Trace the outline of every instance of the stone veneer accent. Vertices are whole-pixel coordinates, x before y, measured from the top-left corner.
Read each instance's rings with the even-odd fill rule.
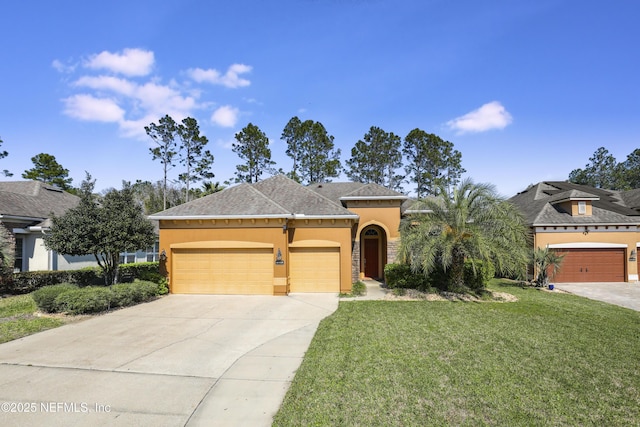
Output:
[[[354,241],[352,245],[352,283],[359,281],[360,271],[360,241]]]
[[[396,239],[387,241],[387,263],[395,263],[397,260],[398,251],[400,242],[399,238]]]

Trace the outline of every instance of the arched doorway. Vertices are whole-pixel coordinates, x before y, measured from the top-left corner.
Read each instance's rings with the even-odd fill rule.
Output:
[[[383,277],[383,270],[386,263],[386,236],[384,231],[380,226],[372,225],[363,229],[360,236],[361,258],[361,270],[364,274],[364,277],[375,279]]]

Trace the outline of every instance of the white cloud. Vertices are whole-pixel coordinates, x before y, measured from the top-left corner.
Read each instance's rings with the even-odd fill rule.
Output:
[[[207,83],[223,85],[223,86],[231,88],[245,87],[250,85],[250,81],[239,76],[241,74],[247,73],[251,71],[253,67],[243,64],[232,64],[224,75],[214,69],[208,69],[196,68],[187,70],[187,74],[195,81],[199,83],[207,82]]]
[[[172,115],[181,116],[188,116],[189,112],[198,107],[197,103],[195,98],[188,96],[184,96],[177,90],[167,86],[150,82],[138,87],[134,96],[140,102],[140,106],[146,111],[155,112],[160,115],[170,114],[176,120],[178,119]]]
[[[133,95],[136,89],[136,84],[128,80],[110,76],[83,76],[76,81],[73,85],[97,89],[110,90],[117,93],[130,96]]]
[[[237,123],[239,114],[239,110],[238,109],[228,105],[220,107],[214,111],[211,117],[211,121],[215,124],[224,127],[233,127]]]
[[[460,134],[471,132],[482,132],[494,129],[502,129],[512,123],[512,116],[497,100],[483,105],[479,108],[464,115],[449,121],[446,124],[449,128],[456,131]]]
[[[59,60],[52,61],[52,67],[60,72],[73,73],[74,78],[68,83],[71,95],[63,99],[64,114],[77,120],[111,123],[117,123],[122,136],[144,140],[148,139],[143,127],[167,114],[179,122],[187,116],[195,117],[198,111],[206,111],[210,116],[211,124],[227,128],[235,126],[241,113],[239,109],[215,99],[201,99],[209,92],[201,90],[206,83],[213,83],[229,87],[238,87],[250,85],[249,81],[239,76],[250,71],[252,67],[241,64],[232,64],[223,76],[215,70],[194,69],[186,72],[190,78],[179,81],[169,76],[163,80],[162,76],[151,74],[154,63],[154,52],[137,49],[125,49],[115,53],[106,51],[91,56],[77,68],[71,61],[64,62]]]
[[[55,59],[52,63],[52,67],[56,69],[58,72],[65,73],[70,73],[74,71],[76,67],[76,64],[68,65],[65,64],[59,60]]]
[[[89,121],[112,122],[119,122],[123,119],[125,112],[114,100],[106,98],[97,98],[91,95],[85,94],[78,94],[62,100],[66,104],[65,112],[68,116],[82,120]]]
[[[145,50],[126,48],[120,53],[112,53],[105,50],[99,54],[91,56],[89,60],[85,63],[86,67],[94,69],[106,69],[115,73],[119,73],[129,76],[143,76],[147,75],[151,72],[154,62],[154,52]]]

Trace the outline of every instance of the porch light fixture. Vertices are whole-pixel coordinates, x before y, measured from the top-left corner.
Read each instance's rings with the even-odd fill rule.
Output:
[[[634,248],[631,252],[630,256],[629,261],[636,261],[637,257],[637,253],[635,249]]]

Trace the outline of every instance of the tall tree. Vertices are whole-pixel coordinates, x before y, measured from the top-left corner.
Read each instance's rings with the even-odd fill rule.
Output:
[[[293,159],[293,168],[288,176],[301,183],[326,182],[331,178],[339,176],[341,165],[339,158],[341,153],[340,149],[334,149],[334,137],[328,134],[322,123],[309,120],[303,122],[297,117],[293,117],[284,128],[281,138],[287,142],[286,154]]]
[[[70,190],[72,179],[68,177],[69,173],[69,170],[65,168],[56,161],[55,156],[45,153],[41,153],[31,158],[34,165],[32,169],[27,170],[22,174],[22,178],[41,181],[52,185],[56,185],[64,190]]]
[[[620,172],[621,178],[629,189],[636,189],[640,188],[640,149],[636,149],[628,155],[626,160],[620,164]]]
[[[403,146],[403,153],[407,159],[405,170],[411,182],[416,183],[416,191],[418,198],[437,194],[440,188],[450,189],[456,186],[465,170],[461,165],[462,154],[453,148],[453,143],[443,140],[437,135],[428,133],[416,127],[405,138]]]
[[[415,271],[429,274],[439,267],[443,268],[447,276],[449,289],[457,289],[464,286],[464,263],[466,259],[493,263],[497,272],[511,276],[521,274],[525,271],[529,256],[528,228],[522,215],[513,204],[498,196],[493,186],[486,184],[476,184],[467,178],[454,188],[451,197],[447,194],[446,189],[442,187],[437,196],[419,201],[413,208],[425,213],[412,214],[401,223],[401,238],[400,255]]]
[[[51,229],[44,237],[46,247],[65,255],[93,255],[104,273],[105,284],[110,285],[118,281],[119,256],[121,252],[140,250],[152,245],[155,240],[153,225],[144,215],[141,206],[135,202],[132,187],[125,184],[122,190],[111,190],[99,201],[93,193],[96,181],[87,173],[86,179],[82,182],[80,189],[81,199],[77,207],[69,209],[61,217],[53,216]]]
[[[0,159],[7,157],[9,153],[5,150],[1,151],[0,152]],[[1,172],[5,175],[3,176],[10,177],[14,175],[6,169]],[[2,145],[3,141],[0,137],[0,145]]]
[[[263,172],[268,172],[272,171],[275,164],[271,159],[271,151],[269,147],[269,140],[265,133],[260,130],[256,125],[250,123],[238,133],[234,134],[237,142],[232,144],[232,151],[238,155],[245,163],[236,166],[236,182],[244,182],[253,183],[259,180]]]
[[[351,159],[347,160],[346,174],[352,181],[367,183],[375,183],[394,190],[402,190],[402,181],[404,177],[395,171],[402,166],[401,138],[393,133],[389,133],[378,127],[372,126],[364,136],[363,140],[358,140],[351,150]]]
[[[186,201],[189,201],[189,191],[190,183],[196,182],[205,179],[210,179],[215,176],[210,170],[215,158],[209,151],[204,149],[208,142],[206,136],[200,134],[199,126],[196,119],[188,117],[183,119],[177,130],[181,143],[178,156],[182,165],[186,168],[185,172],[179,175],[179,179],[186,184]]]
[[[179,184],[168,183],[165,191],[163,181],[152,182],[148,181],[137,180],[132,186],[135,201],[144,208],[144,212],[148,215],[159,212],[165,209],[165,199],[167,209],[181,204],[185,202],[185,198],[184,191]]]
[[[177,144],[175,140],[178,128],[176,123],[172,117],[166,115],[158,121],[158,125],[152,122],[149,126],[145,126],[145,130],[148,136],[152,139],[157,146],[149,149],[152,156],[152,160],[159,160],[163,166],[163,209],[167,209],[167,181],[168,171],[175,166],[174,159],[177,154]]]
[[[627,188],[621,168],[618,164],[614,156],[610,154],[605,147],[599,147],[589,159],[589,162],[584,169],[575,169],[569,175],[569,181],[578,184],[587,185],[598,188],[614,190],[621,190]]]

